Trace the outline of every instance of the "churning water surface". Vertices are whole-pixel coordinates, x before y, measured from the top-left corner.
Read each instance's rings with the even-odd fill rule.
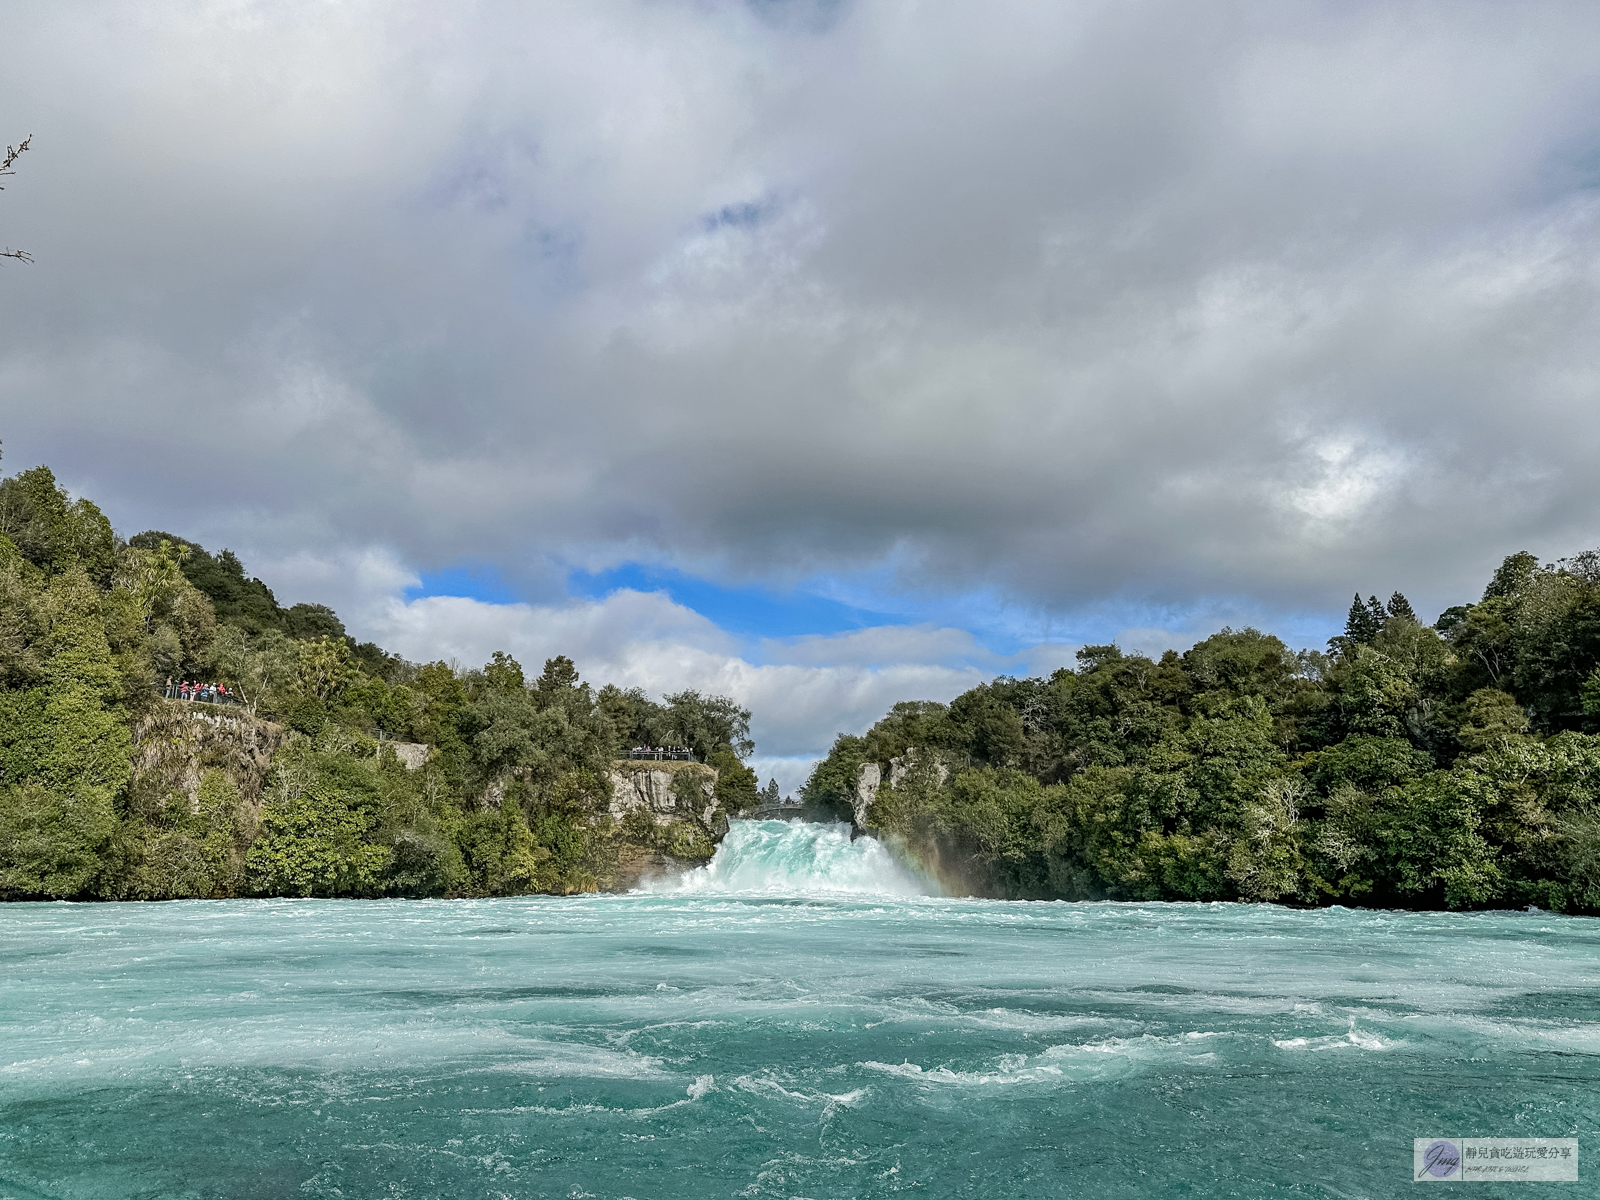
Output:
[[[11,905],[0,908],[0,1197],[170,1197],[263,1200],[296,1197],[942,1197],[1393,1196],[1410,1186],[1413,1136],[1578,1137],[1588,1180],[1600,1116],[1600,922],[1535,913],[1428,914],[1219,905],[1025,903],[939,898],[878,844],[834,826],[738,822],[709,867],[630,896],[422,902],[279,901]],[[1486,1184],[1485,1198],[1550,1187]]]

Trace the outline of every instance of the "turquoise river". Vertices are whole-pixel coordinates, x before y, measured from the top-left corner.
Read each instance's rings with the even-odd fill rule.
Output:
[[[452,901],[230,901],[151,904],[16,904],[0,907],[0,1198],[381,1198],[974,1197],[1391,1197],[1409,1191],[1414,1136],[1579,1138],[1580,1182],[1470,1185],[1472,1195],[1599,1195],[1600,1025],[1600,922],[1536,912],[1424,913],[1194,904],[1037,903],[935,898],[870,839],[851,842],[844,826],[738,822],[709,867],[633,895]]]

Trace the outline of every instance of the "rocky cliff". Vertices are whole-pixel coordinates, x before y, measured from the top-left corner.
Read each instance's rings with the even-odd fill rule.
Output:
[[[616,870],[605,890],[628,891],[650,876],[673,875],[709,860],[728,828],[728,814],[718,805],[715,794],[718,772],[706,765],[690,762],[617,760],[608,775],[611,792],[606,816],[615,822],[619,832]]]
[[[617,760],[602,779],[605,789],[589,811],[587,887],[626,892],[646,878],[675,875],[709,860],[728,828],[728,816],[716,800],[717,770],[699,763]],[[204,787],[224,774],[231,783],[239,844],[235,859],[248,847],[261,819],[264,787],[276,753],[298,736],[283,726],[251,716],[246,712],[175,702],[159,704],[135,720],[130,812],[142,818],[170,824],[171,814],[200,812]],[[413,771],[424,769],[432,754],[428,745],[385,741],[380,745]],[[489,782],[482,797],[489,808],[499,810],[517,771]]]
[[[610,778],[612,792],[609,810],[613,816],[623,820],[632,814],[646,814],[659,828],[686,821],[695,822],[709,837],[720,838],[727,828],[727,816],[718,809],[715,793],[718,774],[713,768],[695,762],[661,762],[620,760],[613,763]]]
[[[131,791],[135,799],[156,808],[179,801],[195,812],[202,778],[206,770],[221,769],[237,786],[239,803],[252,823],[260,816],[262,789],[274,755],[292,736],[286,727],[254,717],[243,711],[211,711],[203,707],[178,703],[164,703],[139,716],[134,723]]]
[[[903,755],[889,760],[888,785],[892,790],[900,790],[909,780],[917,779],[926,784],[940,786],[949,778],[949,766],[936,754],[922,755],[916,747],[910,747]],[[858,831],[868,828],[870,810],[885,782],[883,770],[877,762],[864,762],[858,768],[853,793],[851,797],[853,822]]]

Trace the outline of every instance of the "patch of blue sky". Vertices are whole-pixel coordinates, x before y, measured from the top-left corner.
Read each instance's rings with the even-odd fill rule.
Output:
[[[675,602],[702,615],[722,629],[739,637],[780,639],[840,633],[889,624],[907,624],[905,615],[848,603],[808,589],[777,590],[754,586],[728,586],[666,567],[629,563],[599,573],[573,572],[568,579],[569,592],[578,598],[599,599],[616,591],[665,592]]]
[[[898,590],[877,573],[816,577],[790,589],[728,585],[664,566],[631,562],[601,572],[572,571],[566,589],[574,599],[599,600],[619,590],[662,593],[749,644],[746,653],[760,659],[759,641],[791,642],[876,628],[916,626],[959,629],[970,633],[979,649],[1003,658],[1018,658],[1018,669],[1027,670],[1026,660],[1040,659],[1033,669],[1046,669],[1035,648],[1116,642],[1128,649],[1157,654],[1167,646],[1182,650],[1228,624],[1237,629],[1250,624],[1278,635],[1293,648],[1318,648],[1342,627],[1342,613],[1269,612],[1246,598],[1212,598],[1193,606],[1155,606],[1130,602],[1106,603],[1068,613],[1019,603],[989,589],[959,594]],[[528,599],[489,564],[460,564],[440,571],[423,573],[420,584],[407,590],[407,599],[449,594],[501,605]],[[1054,655],[1065,663],[1071,655]]]
[[[886,574],[817,582],[816,589],[837,602],[866,609],[892,607],[900,622],[966,629],[986,651],[1005,657],[1024,655],[1038,647],[1117,643],[1126,649],[1155,654],[1167,646],[1182,650],[1225,627],[1252,626],[1277,635],[1293,649],[1322,647],[1327,639],[1342,630],[1343,613],[1276,610],[1245,597],[1204,597],[1188,605],[1153,605],[1124,598],[1066,611],[1015,601],[994,588],[953,594],[895,591],[892,606],[876,600],[890,584]]]
[[[992,587],[953,594],[929,589],[907,590],[895,584],[892,566],[869,572],[814,580],[808,585],[813,592],[835,603],[861,611],[894,613],[893,620],[879,623],[912,624],[967,630],[984,650],[1008,658],[1039,645],[1050,643],[1074,644],[1113,640],[1119,630],[1140,622],[1119,621],[1119,614],[1104,612],[1059,613],[1042,606],[1020,603]]]
[[[408,600],[437,596],[463,597],[493,604],[511,604],[526,599],[503,579],[496,568],[487,564],[459,564],[439,571],[420,573],[420,583],[407,588],[404,597]]]

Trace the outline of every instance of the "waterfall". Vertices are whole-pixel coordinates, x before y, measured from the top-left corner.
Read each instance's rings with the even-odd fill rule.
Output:
[[[917,877],[913,871],[898,861],[882,843],[868,836],[851,840],[849,824],[768,820],[731,821],[729,831],[709,863],[678,878],[648,886],[650,891],[715,895],[875,895],[905,897],[937,894],[937,889]]]

